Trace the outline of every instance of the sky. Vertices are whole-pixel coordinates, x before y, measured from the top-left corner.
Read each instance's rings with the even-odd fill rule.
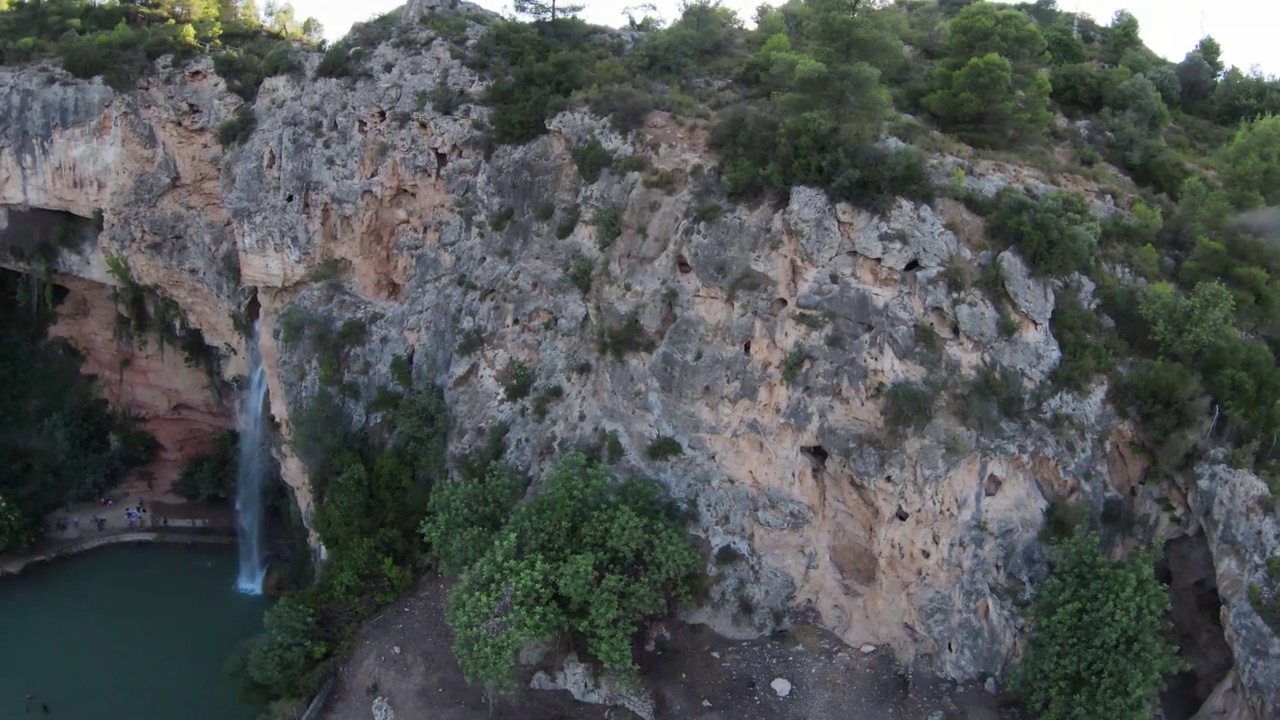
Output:
[[[1275,37],[1280,31],[1280,0],[1057,0],[1062,10],[1084,12],[1105,25],[1117,9],[1127,9],[1139,19],[1143,41],[1156,52],[1175,62],[1180,61],[1202,36],[1211,35],[1223,46],[1223,62],[1247,70],[1256,65],[1267,74],[1280,75],[1280,39]],[[326,37],[332,40],[344,35],[353,23],[369,19],[403,4],[400,0],[292,0],[299,17],[314,16],[324,24]],[[588,6],[581,18],[593,23],[615,26],[625,23],[622,10],[643,0],[578,0]],[[735,10],[749,24],[761,0],[722,0],[722,4]],[[680,0],[652,0],[662,18],[670,19],[678,16]],[[482,6],[505,14],[509,12],[510,0],[473,0]]]

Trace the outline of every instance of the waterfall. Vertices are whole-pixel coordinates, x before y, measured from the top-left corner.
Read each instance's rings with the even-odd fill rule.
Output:
[[[239,435],[239,458],[237,482],[236,513],[239,554],[239,569],[236,587],[241,592],[253,595],[261,594],[265,571],[263,545],[264,458],[265,438],[264,404],[267,396],[266,376],[259,348],[259,326],[256,320],[247,344],[248,386],[239,401],[237,409],[237,428]]]

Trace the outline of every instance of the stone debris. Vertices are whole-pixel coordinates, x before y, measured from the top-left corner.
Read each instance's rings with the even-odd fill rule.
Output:
[[[792,685],[789,680],[782,678],[776,678],[770,682],[770,686],[779,697],[784,698],[788,697],[792,690]]]
[[[395,720],[396,716],[388,701],[385,697],[380,696],[375,698],[372,704],[372,714],[373,720]]]

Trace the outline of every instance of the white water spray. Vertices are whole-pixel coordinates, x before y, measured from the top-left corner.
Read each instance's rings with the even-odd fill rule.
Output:
[[[247,343],[248,387],[238,403],[237,414],[237,428],[239,435],[239,460],[237,482],[236,512],[239,554],[239,569],[236,587],[242,593],[257,595],[262,593],[265,572],[263,542],[264,460],[265,431],[264,406],[267,395],[266,375],[259,348],[259,327],[256,320]]]

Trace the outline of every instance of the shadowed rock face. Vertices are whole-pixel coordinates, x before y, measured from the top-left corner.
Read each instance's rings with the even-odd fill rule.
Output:
[[[1080,397],[1063,395],[976,434],[961,418],[964,381],[985,365],[1010,367],[1028,387],[1042,382],[1061,356],[1049,328],[1056,288],[1033,277],[1013,254],[978,256],[948,228],[980,228],[962,207],[899,202],[881,216],[831,201],[819,190],[796,188],[785,206],[730,206],[712,174],[705,130],[655,112],[635,135],[621,136],[598,118],[572,111],[552,119],[549,134],[524,146],[486,151],[478,126],[488,111],[474,104],[443,117],[421,102],[440,82],[475,94],[485,83],[409,22],[396,47],[385,42],[367,60],[376,77],[354,81],[278,77],[266,80],[256,101],[257,130],[242,147],[222,149],[212,131],[240,105],[206,60],[161,72],[126,96],[48,68],[0,69],[0,86],[13,101],[0,112],[0,205],[104,216],[105,230],[80,253],[64,253],[56,266],[62,274],[109,286],[106,256],[123,256],[135,279],[175,299],[213,347],[241,348],[232,318],[256,290],[273,414],[287,433],[290,415],[319,389],[318,353],[306,336],[286,339],[279,326],[285,309],[308,327],[362,321],[368,340],[341,353],[354,422],[366,421],[366,403],[391,381],[391,359],[410,357],[417,381],[441,383],[456,420],[452,450],[466,452],[496,423],[511,424],[509,461],[537,472],[558,452],[615,432],[626,453],[617,471],[652,476],[698,511],[694,531],[710,545],[711,602],[691,618],[738,637],[769,632],[797,607],[814,612],[847,643],[892,646],[900,659],[959,681],[1000,673],[1020,650],[1020,607],[1049,568],[1038,534],[1051,501],[1081,501],[1096,511],[1123,492],[1137,529],[1116,544],[1121,553],[1140,537],[1185,535],[1195,525],[1161,510],[1159,489],[1141,484],[1127,429],[1104,402],[1105,386]],[[956,391],[918,431],[893,436],[883,428],[884,389],[899,381],[934,382]],[[645,187],[640,174],[609,171],[590,185],[577,174],[569,150],[594,134],[614,156],[641,154],[677,178],[671,189]],[[542,418],[505,398],[501,378],[511,361],[525,362],[535,373],[534,393],[559,384],[565,391]],[[942,268],[951,261],[999,263],[1009,299],[1000,307],[978,289],[948,288]],[[1044,182],[1034,170],[990,165],[968,175],[985,187]],[[597,339],[630,319],[640,353],[596,354]],[[312,501],[304,469],[285,445],[277,451],[306,517]],[[599,208],[616,209],[622,235],[601,251],[592,224]],[[658,435],[679,440],[685,455],[658,463],[644,453]],[[591,261],[594,283],[585,295],[563,277],[579,257]],[[244,372],[239,354],[225,357],[225,378]],[[462,338],[482,338],[479,348],[458,349]],[[716,201],[719,214],[697,212]]]

